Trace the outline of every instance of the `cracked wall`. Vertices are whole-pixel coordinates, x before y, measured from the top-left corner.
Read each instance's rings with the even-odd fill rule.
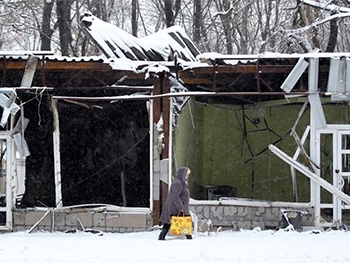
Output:
[[[290,132],[295,123],[305,99],[301,98],[295,98],[289,103],[285,100],[243,105],[225,104],[212,104],[191,100],[184,109],[181,115],[175,133],[175,167],[189,166],[193,174],[190,181],[191,197],[197,199],[205,199],[205,193],[203,193],[203,185],[228,185],[237,189],[236,197],[278,201],[294,202],[290,167],[267,149],[269,144],[274,144],[292,157],[298,147]],[[349,108],[347,104],[324,104],[326,118],[328,123],[348,123],[348,112]],[[309,202],[309,179],[298,173],[297,178],[298,202]],[[300,138],[309,122],[309,111],[307,110],[301,118],[296,127],[296,131]],[[329,156],[324,152],[325,159],[321,169],[326,175],[330,170]],[[300,155],[299,161],[304,164],[304,159]],[[308,139],[304,145],[308,152]]]

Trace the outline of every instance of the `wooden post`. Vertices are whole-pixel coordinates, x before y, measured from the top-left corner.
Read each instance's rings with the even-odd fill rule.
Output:
[[[157,225],[159,222],[160,212],[161,206],[160,202],[159,191],[160,190],[158,187],[154,187],[154,191],[158,192],[157,193],[153,195],[153,225]],[[161,100],[160,98],[157,98],[153,99],[153,117],[152,119],[154,123],[151,123],[152,126],[157,122],[159,121],[161,114]],[[154,79],[154,86],[153,95],[157,95],[161,93],[161,79],[156,77]],[[157,182],[154,181],[153,184],[154,186],[158,186],[159,176],[158,177],[152,176],[153,180],[157,180]],[[152,156],[152,158],[153,162],[158,161],[158,157]],[[153,154],[158,154],[158,152],[153,150]],[[153,140],[153,147],[155,147],[154,142],[156,140]],[[153,169],[153,173],[155,173],[155,169]],[[153,165],[154,168],[157,165]]]
[[[172,127],[169,127],[170,113],[170,101],[167,97],[165,98],[155,98],[153,101],[153,120],[156,124],[162,117],[163,119],[163,124],[164,142],[163,140],[164,147],[159,157],[161,160],[169,158],[168,150],[169,152],[169,129]],[[169,185],[161,180],[159,189],[154,189],[157,191],[161,191],[160,200],[153,199],[153,223],[158,225],[161,211],[161,207],[163,206],[167,196],[168,192]],[[164,94],[170,92],[170,84],[169,79],[167,73],[162,72],[157,75],[159,76],[154,77],[154,95]],[[157,157],[153,160],[158,159]],[[168,172],[171,173],[171,171]]]

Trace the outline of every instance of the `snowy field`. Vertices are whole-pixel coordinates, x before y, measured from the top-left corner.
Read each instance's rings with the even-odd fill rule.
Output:
[[[350,232],[340,231],[329,231],[317,233],[309,232],[263,231],[254,230],[234,232],[229,231],[219,232],[217,236],[200,235],[191,240],[176,238],[168,236],[166,241],[157,241],[159,230],[149,232],[117,234],[105,233],[101,236],[82,232],[73,234],[42,232],[31,233],[21,232],[5,234],[0,234],[0,262],[5,263],[9,262],[14,263],[31,262],[35,263],[78,262],[88,263],[93,262],[154,263],[177,263],[181,262],[196,263],[206,262],[211,263],[219,262],[224,263],[256,263],[260,262],[277,263],[309,263],[318,262],[343,263],[350,262],[350,252],[349,248]]]

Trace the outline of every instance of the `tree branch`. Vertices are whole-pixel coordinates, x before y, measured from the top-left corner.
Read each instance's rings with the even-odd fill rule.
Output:
[[[317,27],[332,20],[346,17],[350,17],[350,11],[349,13],[345,13],[335,14],[328,17],[324,19],[317,21],[314,22],[307,26],[301,28],[289,30],[284,31],[288,34],[301,34],[307,31],[312,28]]]
[[[350,8],[345,7],[341,7],[337,5],[333,4],[325,4],[311,0],[300,0],[300,2],[313,7],[318,8],[329,11],[344,13],[350,13]]]

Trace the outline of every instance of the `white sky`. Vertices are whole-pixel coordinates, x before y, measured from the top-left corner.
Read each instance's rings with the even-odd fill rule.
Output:
[[[1,263],[16,262],[51,263],[62,262],[66,263],[81,262],[87,263],[92,262],[152,263],[233,263],[316,263],[341,263],[350,262],[349,244],[350,232],[342,231],[325,231],[315,235],[310,231],[306,232],[266,231],[250,230],[235,232],[227,231],[221,232],[216,236],[200,235],[191,240],[172,237],[167,237],[167,241],[157,241],[160,230],[155,230],[150,232],[130,233],[121,234],[113,233],[106,233],[102,236],[97,236],[90,233],[79,233],[73,234],[41,232],[32,233],[20,232],[0,235],[0,257]]]

